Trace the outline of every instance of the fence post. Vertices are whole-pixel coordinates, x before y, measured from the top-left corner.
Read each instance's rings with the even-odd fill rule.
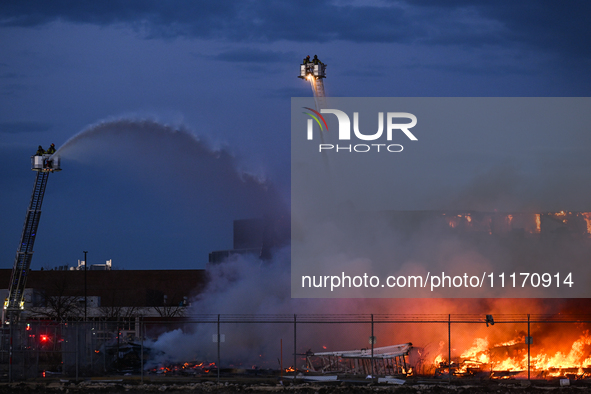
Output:
[[[96,344],[96,340],[93,334],[95,326],[94,325],[94,320],[92,320],[90,332],[88,329],[88,323],[86,323],[85,334],[85,342],[87,358],[88,358],[87,364],[90,363],[90,371],[91,377],[94,373],[94,362],[93,362],[95,346]]]
[[[448,317],[448,358],[449,382],[451,383],[452,374],[451,363],[452,365],[451,356],[451,314],[449,314]]]
[[[144,331],[142,318],[140,315],[139,319],[140,325],[139,329],[141,344],[141,384],[145,383],[144,382],[144,342],[143,333]]]
[[[12,312],[10,313],[9,332],[9,358],[8,375],[8,379],[9,383],[12,382],[12,365],[13,343],[13,333],[14,317],[14,313]]]
[[[36,356],[36,360],[35,373],[36,373],[35,377],[39,377],[39,363],[40,351],[38,341],[35,341]],[[36,340],[39,336],[38,335],[38,327],[36,327],[37,336],[36,334],[35,336]],[[57,338],[57,337],[54,332],[53,338]]]
[[[77,323],[75,324],[76,330],[75,329],[76,337],[76,342],[75,349],[76,353],[75,362],[75,376],[76,383],[78,381],[79,373],[79,334],[79,327]]]
[[[370,337],[371,345],[371,369],[372,381],[376,380],[375,379],[375,374],[374,353],[374,323],[373,314],[371,314],[371,339]]]
[[[530,314],[528,314],[528,337],[527,341],[528,345],[528,381],[531,381],[530,376],[530,348],[531,344],[530,327]]]
[[[297,346],[296,323],[296,314],[294,314],[294,383],[295,383],[297,376]]]
[[[280,374],[281,382],[282,384],[283,372],[283,360],[282,343],[282,337],[280,340]]]
[[[220,333],[220,314],[218,314],[217,319],[217,383],[219,386],[220,382],[220,344],[221,340]]]
[[[26,325],[22,325],[22,328],[19,328],[18,331],[19,342],[21,350],[22,356],[22,366],[21,379],[27,379],[27,367],[29,359],[30,354],[28,350],[25,350],[26,346],[25,339],[26,335],[24,331]]]

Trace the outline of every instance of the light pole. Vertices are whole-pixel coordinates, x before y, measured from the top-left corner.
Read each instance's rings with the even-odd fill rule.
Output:
[[[83,251],[84,255],[84,299],[85,303],[84,308],[84,321],[88,320],[87,319],[87,269],[87,251]]]

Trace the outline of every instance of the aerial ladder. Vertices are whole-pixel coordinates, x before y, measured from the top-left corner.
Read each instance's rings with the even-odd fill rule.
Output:
[[[7,322],[17,321],[21,312],[24,310],[24,292],[33,254],[33,247],[36,236],[41,213],[41,208],[49,174],[53,172],[61,171],[59,157],[51,153],[43,153],[38,151],[36,155],[32,157],[32,170],[37,172],[36,177],[19,244],[17,250],[9,286],[8,298],[5,300],[2,318],[3,323]]]
[[[317,112],[326,107],[325,94],[323,80],[326,76],[326,64],[322,63],[315,54],[314,59],[310,60],[310,56],[305,57],[300,67],[300,73],[299,78],[309,81],[313,90],[316,108]]]

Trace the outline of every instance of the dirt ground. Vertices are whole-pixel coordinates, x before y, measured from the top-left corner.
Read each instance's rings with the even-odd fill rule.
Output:
[[[265,381],[250,381],[228,380],[219,384],[214,381],[194,383],[179,381],[153,382],[142,384],[136,380],[116,379],[118,380],[86,380],[78,382],[63,380],[54,380],[34,381],[15,383],[0,383],[0,394],[39,393],[71,394],[82,393],[97,393],[122,394],[171,392],[176,394],[191,393],[274,393],[297,394],[327,394],[374,393],[419,394],[435,393],[440,394],[496,393],[500,394],[517,393],[529,394],[534,393],[591,393],[591,381],[575,381],[566,387],[560,387],[559,381],[545,381],[539,382],[515,381],[455,382],[408,382],[403,385],[393,385],[373,384],[361,381],[355,382],[307,383],[298,383],[286,382],[282,384],[272,379]]]

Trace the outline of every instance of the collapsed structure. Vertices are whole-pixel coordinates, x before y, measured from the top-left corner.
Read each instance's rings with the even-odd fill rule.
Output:
[[[313,372],[350,374],[355,375],[406,375],[411,372],[410,364],[407,359],[412,348],[412,343],[407,343],[403,344],[369,349],[365,349],[346,351],[320,352],[306,352],[306,365],[309,370]]]

